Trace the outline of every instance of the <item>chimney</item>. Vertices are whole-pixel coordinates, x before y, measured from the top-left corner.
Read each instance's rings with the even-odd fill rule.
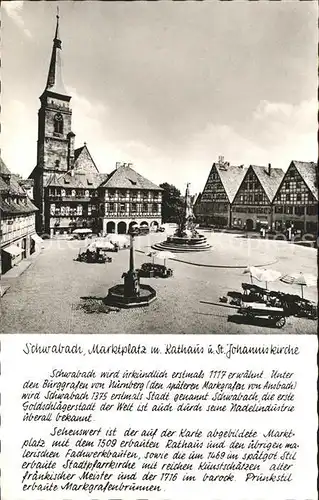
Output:
[[[267,175],[268,174],[270,177],[271,173],[271,163],[268,163]]]
[[[121,162],[116,162],[115,166],[116,170],[121,166]]]

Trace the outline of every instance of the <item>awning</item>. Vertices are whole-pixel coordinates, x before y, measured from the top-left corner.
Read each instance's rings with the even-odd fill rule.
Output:
[[[16,245],[13,244],[8,246],[4,248],[3,247],[3,251],[10,254],[10,255],[15,256],[20,255],[23,251],[24,250]]]
[[[43,240],[40,236],[35,233],[36,234],[32,234],[31,236],[32,240],[36,243],[42,243],[43,241]]]

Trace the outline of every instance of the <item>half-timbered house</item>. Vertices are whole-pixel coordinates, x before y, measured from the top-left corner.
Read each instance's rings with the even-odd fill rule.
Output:
[[[224,161],[223,157],[220,157],[218,162],[213,164],[199,201],[196,205],[196,212],[198,223],[220,227],[231,227],[232,212],[231,207],[234,198],[246,171],[244,165],[238,166],[233,166]]]
[[[313,162],[292,161],[289,166],[276,193],[273,202],[273,217],[275,229],[283,232],[292,226],[297,231],[303,234],[308,233],[317,234],[318,224],[318,165]]]
[[[248,230],[258,230],[262,227],[268,229],[272,229],[272,202],[276,192],[284,175],[283,169],[273,168],[269,163],[268,167],[251,165],[247,170],[234,198],[232,206],[232,218],[231,225],[234,227]]]

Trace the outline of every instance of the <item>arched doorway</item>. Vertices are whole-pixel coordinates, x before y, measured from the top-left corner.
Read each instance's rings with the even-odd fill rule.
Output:
[[[142,228],[145,227],[143,228],[148,228],[148,222],[147,221],[143,221],[140,223],[140,227]]]
[[[126,234],[127,230],[127,226],[126,222],[122,221],[118,223],[118,234]]]
[[[150,225],[153,230],[157,230],[159,225],[157,221],[152,221]]]
[[[246,230],[248,231],[252,231],[254,227],[254,224],[252,219],[247,219],[246,222]]]
[[[111,221],[110,220],[107,224],[106,228],[106,232],[109,233],[115,233],[115,222]]]

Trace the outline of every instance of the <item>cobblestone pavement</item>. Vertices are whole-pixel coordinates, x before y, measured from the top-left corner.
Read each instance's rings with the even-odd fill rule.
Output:
[[[211,252],[198,253],[190,258],[201,266],[171,260],[168,265],[174,269],[174,278],[141,280],[152,285],[157,291],[157,300],[148,307],[117,312],[88,314],[78,308],[82,301],[81,297],[105,297],[109,287],[122,281],[121,274],[128,269],[128,249],[112,254],[113,262],[106,264],[87,264],[74,261],[83,242],[62,240],[46,240],[43,251],[30,268],[12,283],[11,288],[1,300],[0,319],[1,333],[143,333],[218,334],[269,333],[316,334],[316,322],[308,319],[288,318],[285,327],[279,330],[260,320],[258,324],[247,324],[234,310],[204,302],[216,302],[230,290],[240,290],[241,283],[248,280],[248,275],[243,275],[243,268],[212,268],[205,265],[224,265],[237,266],[275,263],[269,266],[282,272],[297,271],[316,273],[316,250],[302,247],[282,241],[248,240],[237,235],[220,233],[207,234],[213,247]],[[164,232],[153,235],[136,237],[136,268],[151,258],[146,256],[152,243],[166,238]],[[299,294],[300,288],[276,282],[269,284],[269,288]],[[307,288],[303,291],[306,298],[317,300],[316,288]],[[178,254],[176,258],[188,260],[189,254]]]

